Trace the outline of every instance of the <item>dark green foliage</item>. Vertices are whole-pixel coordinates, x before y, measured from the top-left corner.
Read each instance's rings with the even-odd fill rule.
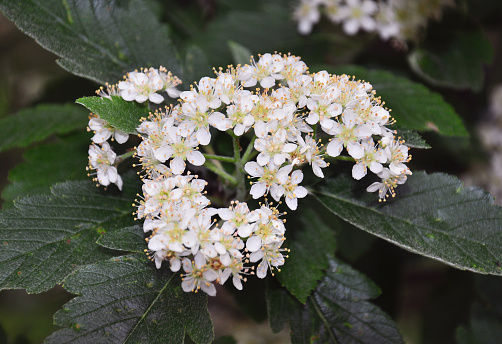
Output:
[[[176,50],[170,40],[167,27],[160,23],[143,0],[112,0],[108,1],[86,0],[0,0],[0,9],[7,17],[16,23],[21,30],[35,39],[41,45],[61,58],[58,62],[63,68],[74,74],[91,79],[101,84],[119,82],[127,72],[143,67],[158,67],[162,65],[169,69],[175,75],[181,77],[181,70]]]
[[[68,303],[55,316],[56,324],[67,328],[58,331],[47,339],[48,343],[147,343],[183,343],[186,331],[196,343],[210,343],[213,338],[212,323],[207,310],[207,296],[203,293],[186,293],[181,289],[179,276],[165,269],[157,270],[153,263],[149,262],[143,253],[115,258],[82,268],[65,280],[64,286],[68,291],[80,295]]]
[[[136,102],[129,102],[118,96],[111,96],[110,98],[100,97],[88,97],[77,99],[77,103],[84,106],[93,113],[97,114],[111,125],[124,132],[131,134],[136,133],[135,129],[139,126],[141,118],[147,118],[150,112],[147,104],[140,104]]]
[[[44,140],[54,134],[66,134],[78,128],[83,129],[87,125],[88,119],[88,112],[84,109],[73,104],[61,105],[40,105],[36,107],[20,111],[17,115],[7,117],[0,121],[0,152],[15,147],[26,147],[30,144]]]
[[[325,186],[313,191],[316,198],[328,209],[353,225],[410,251],[436,259],[457,268],[487,274],[502,275],[502,270],[499,266],[502,253],[502,210],[493,204],[493,197],[479,188],[472,187],[464,188],[458,179],[444,174],[427,174],[423,172],[415,172],[403,186],[398,187],[398,193],[395,200],[391,200],[382,204],[376,201],[375,194],[365,194],[364,188],[346,175],[341,175],[326,182]]]
[[[271,284],[268,289],[267,296],[270,323],[273,330],[278,333],[288,321],[290,326],[292,343],[404,343],[402,338],[391,319],[377,307],[366,300],[376,298],[380,293],[380,289],[363,275],[337,260],[331,259],[326,275],[315,291],[308,299],[305,305],[301,304],[285,290]]]
[[[133,224],[131,200],[137,191],[134,182],[128,179],[123,192],[119,195],[105,194],[88,181],[63,183],[55,185],[52,189],[52,195],[45,195],[26,197],[15,202],[15,208],[0,213],[0,289],[24,288],[31,292],[41,292],[63,282],[70,273],[85,265],[109,258],[114,252],[101,248],[95,241],[104,233]]]

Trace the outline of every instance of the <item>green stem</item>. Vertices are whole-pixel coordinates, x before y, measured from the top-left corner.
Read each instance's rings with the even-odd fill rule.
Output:
[[[343,156],[331,157],[327,155],[324,156],[325,160],[334,160],[349,161],[354,162],[355,160],[355,159],[349,156]]]
[[[250,160],[251,159],[252,159],[251,155],[255,152],[253,149],[254,148],[254,144],[256,137],[257,136],[253,136],[253,137],[242,157],[242,164],[244,164]]]
[[[206,160],[204,166],[222,178],[230,183],[231,185],[236,186],[238,185],[237,180],[235,177],[229,174],[225,171],[217,167],[213,162],[209,161]]]
[[[133,156],[136,152],[137,151],[133,149],[121,155],[117,156],[116,161],[116,165],[129,158]]]
[[[235,134],[231,133],[233,138],[234,157],[235,161],[236,170],[235,171],[235,177],[237,181],[237,187],[236,198],[241,201],[245,200],[245,197],[247,192],[245,184],[246,180],[243,167],[243,159],[241,159],[240,150],[241,148],[239,142],[239,138]]]
[[[235,158],[231,157],[222,156],[211,154],[206,153],[202,153],[206,159],[210,159],[215,160],[232,163],[236,163]]]

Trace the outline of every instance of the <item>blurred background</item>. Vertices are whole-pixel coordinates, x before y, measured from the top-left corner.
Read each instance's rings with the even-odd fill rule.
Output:
[[[411,169],[446,172],[458,176],[468,185],[478,185],[490,191],[496,198],[496,202],[502,206],[502,1],[494,0],[456,1],[456,8],[446,10],[440,21],[432,21],[419,39],[433,42],[436,32],[444,32],[444,26],[454,27],[460,11],[485,34],[493,49],[493,61],[484,67],[484,79],[479,90],[445,87],[428,81],[415,74],[407,62],[408,47],[400,45],[393,41],[382,41],[377,36],[361,33],[350,39],[339,28],[323,18],[311,36],[292,35],[280,49],[290,48],[310,65],[310,61],[335,65],[349,63],[388,70],[424,84],[444,97],[462,118],[470,134],[469,139],[440,136],[430,132],[423,136],[432,148],[428,150],[412,150]],[[412,254],[335,219],[338,235],[338,256],[372,279],[384,292],[375,302],[397,322],[407,343],[475,343],[469,338],[475,338],[477,343],[500,343],[502,333],[502,278],[476,275],[451,268],[435,261]],[[72,75],[59,67],[55,61],[57,57],[39,46],[35,41],[18,30],[15,25],[0,14],[0,118],[16,114],[21,109],[43,103],[62,103],[73,102],[79,97],[92,95],[99,86],[92,82]],[[39,343],[56,328],[52,323],[52,315],[73,296],[59,287],[38,295],[29,295],[23,291],[0,291],[0,343]],[[241,343],[287,343],[289,339],[287,330],[272,336],[267,324],[265,304],[256,304],[245,313],[235,306],[243,297],[219,289],[217,298],[210,298],[210,308],[217,336],[232,335]],[[171,23],[175,40],[180,42],[186,39],[197,41],[197,31],[204,32],[209,24],[230,13],[236,6],[230,1],[180,1],[152,2],[161,18]],[[8,184],[8,171],[23,160],[23,150],[15,149],[0,154],[0,191]],[[255,289],[249,282],[246,289],[263,290],[259,284]],[[292,14],[294,2],[286,6]],[[240,10],[253,5],[242,3]],[[85,178],[85,165],[81,175]]]

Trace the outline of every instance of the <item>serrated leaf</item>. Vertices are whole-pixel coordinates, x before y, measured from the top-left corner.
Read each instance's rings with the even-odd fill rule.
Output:
[[[269,307],[269,316],[272,328],[276,331],[281,329],[281,323],[289,322],[291,330],[291,340],[293,344],[313,342],[320,343],[403,343],[403,339],[392,320],[383,311],[366,300],[379,296],[380,291],[378,287],[364,276],[336,259],[331,259],[329,268],[324,278],[305,305],[301,304],[292,298],[285,290],[269,288],[267,295],[267,299]]]
[[[148,118],[150,111],[148,107],[144,104],[140,104],[135,102],[129,102],[118,96],[111,96],[110,98],[100,97],[86,97],[77,99],[76,103],[83,105],[92,112],[98,115],[114,127],[126,133],[131,134],[137,133],[135,129],[139,126],[141,118]]]
[[[414,172],[405,184],[398,187],[396,199],[382,203],[377,202],[378,195],[365,192],[365,186],[344,175],[328,180],[324,185],[313,191],[314,196],[330,211],[357,227],[408,250],[440,261],[457,268],[487,274],[502,275],[502,270],[499,266],[502,259],[502,209],[494,204],[492,196],[479,188],[473,187],[464,188],[460,180],[454,177],[439,173],[429,175],[423,172]]]
[[[68,180],[88,180],[87,173],[84,167],[87,164],[88,158],[87,152],[89,143],[89,133],[82,131],[81,133],[75,134],[64,138],[60,138],[58,141],[36,146],[28,149],[23,155],[24,161],[9,171],[8,178],[10,182],[2,192],[2,196],[5,200],[10,201],[23,196],[39,194],[50,194],[50,187],[56,183]]]
[[[112,259],[82,268],[68,278],[64,286],[68,291],[80,295],[65,305],[55,316],[55,323],[68,328],[59,331],[47,338],[47,343],[97,343],[101,342],[112,343],[163,343],[183,343],[186,331],[196,343],[210,343],[213,338],[212,324],[207,308],[207,295],[203,293],[186,293],[181,288],[181,281],[178,274],[172,273],[168,269],[157,270],[144,254],[136,254]]]
[[[396,121],[396,125],[400,128],[419,131],[433,131],[443,135],[449,136],[468,137],[468,133],[460,118],[451,105],[444,101],[441,95],[431,91],[423,85],[402,77],[396,76],[388,72],[380,70],[371,70],[357,66],[350,65],[333,68],[326,68],[330,73],[351,75],[358,79],[364,80],[372,84],[377,96],[381,96],[384,102],[386,107],[392,109],[391,115]]]
[[[43,47],[61,58],[58,62],[63,68],[74,74],[94,80],[101,84],[118,82],[128,72],[141,67],[158,67],[162,65],[181,78],[181,69],[177,60],[176,49],[170,40],[166,26],[160,24],[150,7],[141,0],[29,0],[0,0],[0,10],[24,32],[35,39]]]
[[[241,64],[242,65],[248,64],[250,63],[251,51],[247,48],[238,43],[231,40],[227,43],[232,55],[234,64],[237,65]]]
[[[96,244],[96,240],[107,231],[133,225],[131,200],[137,191],[134,182],[124,177],[124,191],[119,196],[101,191],[90,181],[67,182],[55,185],[52,189],[52,195],[42,195],[23,198],[15,202],[16,208],[0,213],[0,289],[9,289],[24,288],[31,292],[41,292],[63,282],[69,274],[82,266],[109,258],[114,253]]]
[[[474,31],[456,30],[453,37],[443,37],[440,44],[417,49],[412,52],[408,57],[408,61],[413,70],[427,81],[434,85],[447,87],[455,89],[471,89],[478,92],[482,89],[484,82],[484,64],[492,63],[493,55],[493,50],[487,37],[480,30]]]
[[[397,136],[404,140],[406,145],[407,146],[411,148],[424,149],[429,149],[432,147],[431,146],[427,144],[425,140],[417,133],[415,131],[409,130],[408,130],[401,129],[397,130]]]
[[[286,244],[290,250],[286,263],[276,275],[281,284],[289,290],[300,302],[305,303],[309,295],[316,287],[323,275],[323,271],[328,267],[328,258],[334,254],[336,247],[335,233],[333,228],[331,228],[319,218],[319,216],[310,209],[303,210],[301,216],[297,216],[288,222],[289,231],[295,236],[291,240],[289,235]]]
[[[58,105],[43,104],[36,107],[23,110],[16,115],[3,118],[0,122],[0,152],[13,147],[25,147],[35,142],[41,141],[54,134],[64,134],[72,131],[78,128],[83,128],[87,125],[88,119],[88,112],[74,104]]]
[[[98,239],[97,243],[102,246],[113,250],[117,250],[121,251],[141,253],[145,250],[147,246],[144,239],[144,233],[142,227],[138,225],[133,226],[122,228],[105,233]]]

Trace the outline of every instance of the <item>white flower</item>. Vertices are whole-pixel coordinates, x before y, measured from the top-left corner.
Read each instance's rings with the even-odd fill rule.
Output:
[[[250,212],[247,203],[243,202],[233,201],[229,208],[222,208],[218,209],[218,214],[221,219],[225,221],[221,228],[224,234],[228,235],[232,235],[236,231],[239,236],[244,238],[249,237],[253,229],[252,224],[254,222],[259,218],[254,212]]]
[[[356,34],[361,27],[367,31],[371,31],[375,30],[376,24],[374,18],[372,17],[376,12],[378,8],[375,2],[370,0],[346,0],[346,6],[340,7],[340,17],[343,18],[343,28],[346,34],[351,35]]]
[[[381,38],[381,39],[386,40],[390,39],[392,37],[399,37],[400,33],[400,27],[397,18],[396,12],[392,5],[380,1],[378,12],[375,17],[376,23],[376,30]]]
[[[263,248],[250,254],[250,262],[257,262],[261,260],[260,264],[258,265],[256,273],[257,277],[262,279],[266,277],[267,272],[269,269],[273,272],[274,267],[276,268],[283,265],[285,260],[281,252],[286,250],[280,248],[284,240],[280,240],[263,246]]]
[[[287,176],[288,176],[292,169],[292,165],[288,165],[283,167],[278,170],[274,168],[273,170],[267,166],[260,166],[257,162],[252,161],[247,163],[244,167],[245,171],[251,176],[254,177],[259,178],[258,181],[253,184],[251,188],[250,193],[254,199],[258,199],[270,191],[272,196],[277,200],[282,196],[277,194],[276,192],[279,186],[279,180],[286,180]]]
[[[372,132],[370,127],[362,123],[353,112],[344,112],[342,115],[342,123],[335,123],[328,133],[335,136],[328,145],[325,152],[330,156],[335,157],[339,155],[343,147],[346,147],[349,154],[351,156],[355,159],[361,159],[364,154],[364,149],[360,141],[371,136]]]
[[[207,106],[212,109],[216,109],[221,106],[221,101],[218,95],[218,90],[215,89],[215,80],[217,79],[206,77],[202,77],[197,85],[197,91],[193,88],[189,91],[185,91],[181,93],[180,98],[187,102],[192,102],[196,99],[202,97],[206,100]]]
[[[177,77],[173,76],[171,72],[166,70],[164,67],[160,66],[159,71],[159,75],[163,83],[163,87],[161,88],[167,93],[169,97],[173,98],[177,98],[179,97],[181,92],[175,87],[180,84],[181,84],[181,80]]]
[[[93,144],[89,146],[88,155],[89,153],[89,161],[90,169],[96,169],[97,178],[95,180],[99,182],[102,186],[107,186],[111,183],[115,183],[121,190],[122,186],[122,180],[118,173],[116,167],[112,165],[115,163],[116,155],[113,151],[108,143],[104,142],[100,147]]]
[[[193,262],[187,258],[183,258],[182,263],[183,268],[186,273],[182,279],[182,289],[186,292],[195,292],[200,289],[211,296],[216,296],[216,290],[214,286],[211,282],[215,281],[218,277],[218,275],[206,262],[202,255],[196,254]]]
[[[307,106],[309,110],[311,110],[307,118],[306,117],[306,122],[311,125],[317,124],[319,122],[323,130],[330,130],[336,122],[330,118],[340,115],[342,112],[342,106],[337,103],[333,103],[330,98],[326,97],[322,97],[316,101],[311,98],[307,99]]]
[[[363,178],[367,173],[368,166],[372,172],[376,174],[380,173],[383,169],[383,163],[387,162],[387,157],[381,149],[376,148],[372,139],[362,140],[362,145],[364,149],[364,155],[361,159],[357,160],[355,164],[352,169],[352,175],[354,179],[359,180]]]
[[[259,139],[255,140],[254,148],[261,153],[257,157],[257,161],[260,166],[263,166],[270,163],[270,166],[281,166],[286,160],[290,153],[294,151],[297,146],[292,143],[287,143],[283,141],[285,140],[279,136],[281,135],[269,135],[264,138]]]
[[[89,128],[94,131],[95,135],[91,138],[94,143],[102,143],[108,140],[111,136],[120,144],[124,143],[129,139],[129,135],[117,129],[110,125],[104,120],[98,116],[90,119],[89,124]]]
[[[319,6],[321,1],[317,0],[301,0],[297,6],[294,12],[293,16],[296,21],[298,21],[298,30],[300,33],[305,35],[310,33],[312,30],[312,26],[319,21],[320,17]]]
[[[159,104],[164,101],[164,97],[155,92],[162,91],[163,87],[163,81],[157,72],[130,72],[126,81],[119,81],[118,88],[123,99],[127,101],[134,101],[142,103],[148,100],[154,103]]]
[[[409,174],[409,169],[404,163],[409,161],[408,152],[408,147],[404,145],[404,141],[393,141],[386,146],[384,150],[387,158],[390,164],[389,169],[395,174],[399,174],[403,173],[405,174]]]
[[[260,81],[260,86],[264,88],[272,88],[275,84],[275,80],[283,79],[283,76],[280,74],[285,65],[281,56],[277,54],[272,55],[268,53],[262,55],[257,63],[253,60],[251,65],[246,65],[241,68],[238,79],[244,82],[241,83],[246,87],[251,87],[256,85],[257,81]]]
[[[290,178],[288,178],[287,182],[281,185],[284,191],[285,201],[288,207],[292,210],[296,210],[298,203],[298,198],[303,198],[307,196],[308,192],[305,187],[299,185],[303,179],[303,174],[301,170],[296,170],[291,174]]]
[[[208,111],[209,105],[206,99],[202,96],[198,96],[194,99],[183,103],[182,108],[182,115],[184,119],[179,126],[179,135],[186,137],[195,132],[196,137],[199,144],[204,145],[210,144],[211,136],[209,129],[211,113]]]
[[[393,197],[395,197],[395,192],[394,190],[397,186],[406,182],[407,176],[404,174],[396,174],[387,168],[385,168],[377,175],[382,179],[381,182],[375,182],[370,185],[367,189],[368,192],[374,192],[379,191],[379,201],[385,201],[389,194]]]
[[[184,161],[188,160],[192,164],[196,166],[200,166],[204,164],[205,158],[202,153],[195,149],[199,145],[194,135],[187,137],[182,137],[177,133],[179,132],[176,127],[172,127],[168,133],[168,144],[164,145],[158,149],[158,155],[161,155],[165,160],[172,158],[170,162],[170,168],[173,174],[183,174],[186,165]]]

